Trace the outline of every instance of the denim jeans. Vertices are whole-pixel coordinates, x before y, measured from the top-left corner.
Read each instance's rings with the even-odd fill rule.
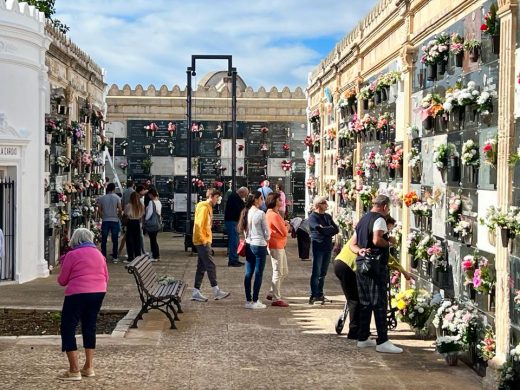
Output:
[[[225,221],[225,225],[228,237],[228,264],[234,264],[238,263],[239,259],[237,252],[239,241],[239,236],[237,230],[237,221]]]
[[[103,221],[101,228],[102,237],[101,250],[103,256],[107,257],[107,241],[109,232],[111,233],[111,237],[113,245],[112,255],[113,259],[117,259],[118,255],[118,238],[120,230],[120,226],[119,222],[107,221]]]
[[[246,251],[245,277],[244,281],[245,293],[247,302],[257,302],[262,282],[264,267],[265,269],[267,250],[267,246],[257,246],[246,244]],[[253,288],[253,294],[251,297],[251,283],[253,275],[254,271],[255,278]]]
[[[324,295],[323,291],[325,279],[328,269],[331,257],[331,250],[320,250],[316,249],[313,241],[313,255],[312,272],[310,281],[311,293],[311,297],[318,298]]]

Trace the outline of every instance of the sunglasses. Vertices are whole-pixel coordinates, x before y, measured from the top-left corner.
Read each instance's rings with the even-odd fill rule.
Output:
[[[324,201],[317,204],[323,205],[327,204],[327,201]]]

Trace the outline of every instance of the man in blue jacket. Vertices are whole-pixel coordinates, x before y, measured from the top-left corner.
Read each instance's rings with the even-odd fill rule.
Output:
[[[309,304],[313,304],[317,301],[324,303],[330,301],[325,298],[323,291],[325,279],[330,261],[333,247],[332,239],[339,231],[338,227],[335,223],[330,215],[326,213],[328,206],[327,199],[323,196],[316,196],[313,202],[314,210],[310,215],[308,219],[309,223],[313,257],[312,272],[310,280],[311,294],[309,300]]]

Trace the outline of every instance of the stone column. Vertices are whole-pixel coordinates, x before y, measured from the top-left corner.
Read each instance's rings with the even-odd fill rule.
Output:
[[[409,126],[412,118],[411,105],[410,106],[413,86],[413,61],[412,57],[414,52],[413,46],[406,44],[401,51],[402,77],[402,82],[404,87],[403,96],[404,115],[403,116],[404,127]],[[410,270],[411,264],[407,249],[406,242],[410,226],[409,209],[403,203],[402,210],[402,215],[401,264],[406,270]],[[402,191],[403,195],[409,192],[411,187],[411,171],[409,167],[409,154],[411,147],[411,140],[406,131],[403,137],[403,184]],[[401,275],[401,283],[402,289],[405,289],[410,283]]]
[[[44,118],[49,96],[47,70],[45,63],[45,54],[50,44],[50,39],[46,37],[44,29],[46,21],[44,15],[33,7],[15,0],[8,0],[7,3],[0,1],[0,84],[6,93],[0,93],[0,108],[9,123],[15,130],[15,135],[10,141],[23,143],[21,162],[16,163],[16,208],[15,279],[20,283],[39,277],[49,276],[48,265],[44,258],[44,198],[43,194],[44,182]]]
[[[498,16],[500,20],[500,51],[498,105],[498,130],[497,189],[498,207],[507,208],[511,203],[513,171],[508,162],[514,143],[515,128],[514,123],[514,88],[516,80],[515,73],[515,51],[517,40],[517,22],[518,0],[498,0]],[[495,260],[496,276],[496,306],[495,310],[496,356],[489,363],[483,385],[485,389],[497,389],[497,369],[505,362],[509,351],[510,337],[510,288],[509,283],[510,269],[508,249],[497,243]]]

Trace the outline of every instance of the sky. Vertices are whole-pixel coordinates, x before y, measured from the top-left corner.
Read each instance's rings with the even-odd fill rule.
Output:
[[[109,0],[56,0],[56,18],[70,26],[68,36],[99,65],[106,70],[106,81],[108,85],[117,84],[121,89],[125,83],[133,88],[140,83],[145,89],[152,83],[158,88],[164,84],[170,89],[176,84],[184,89],[186,82],[186,69],[190,64],[192,54],[231,54],[240,77],[256,91],[262,85],[268,90],[274,85],[280,90],[286,86],[292,89],[298,86],[306,87],[308,73],[318,65],[344,36],[377,4],[376,0]],[[226,69],[226,61],[197,61],[197,75],[192,81],[195,86],[207,72]]]

